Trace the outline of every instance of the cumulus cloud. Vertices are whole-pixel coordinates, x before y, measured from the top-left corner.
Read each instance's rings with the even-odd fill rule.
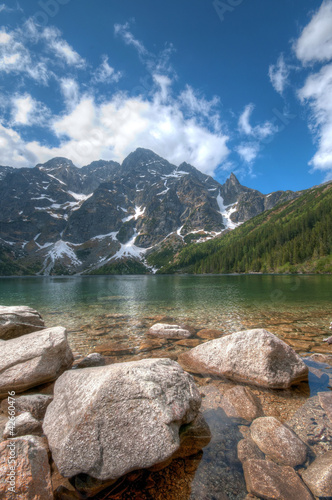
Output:
[[[238,153],[242,160],[249,164],[252,164],[256,158],[259,152],[260,148],[259,144],[257,143],[252,143],[248,142],[250,143],[241,143],[236,149],[237,153]]]
[[[26,93],[23,95],[15,95],[12,99],[12,124],[15,125],[43,125],[46,119],[49,115],[49,111],[45,105],[31,97],[33,96]]]
[[[122,71],[115,71],[115,69],[109,65],[107,56],[103,54],[102,58],[102,62],[100,66],[96,70],[93,76],[92,81],[94,83],[108,83],[117,82],[121,79],[122,75]]]
[[[303,30],[300,36],[294,44],[294,49],[297,57],[303,64],[310,63],[319,61],[322,62],[330,60],[332,57],[332,0],[325,0],[314,15],[309,23]]]
[[[281,54],[278,59],[277,63],[274,65],[270,65],[269,68],[268,74],[273,87],[281,95],[283,95],[284,90],[288,83],[289,73],[290,73],[289,68],[285,63],[283,54]]]
[[[65,101],[67,107],[70,108],[74,108],[78,103],[80,97],[79,86],[77,82],[72,78],[65,77],[60,79],[60,88]]]

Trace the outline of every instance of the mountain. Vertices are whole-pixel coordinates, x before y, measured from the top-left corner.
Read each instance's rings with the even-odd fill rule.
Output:
[[[99,160],[79,169],[69,159],[58,157],[32,168],[0,167],[0,274],[49,274],[154,272],[165,263],[164,259],[172,256],[193,241],[199,243],[223,235],[253,217],[283,201],[295,199],[299,194],[291,191],[273,193],[266,195],[241,185],[233,173],[223,185],[185,162],[177,167],[149,150],[139,148],[125,159],[121,165],[116,162]]]
[[[282,204],[251,219],[235,230],[221,238],[217,238],[200,245],[190,245],[184,248],[169,262],[164,262],[160,272],[171,273],[178,272],[201,273],[235,273],[252,272],[275,273],[332,273],[332,182],[304,191],[301,196]]]

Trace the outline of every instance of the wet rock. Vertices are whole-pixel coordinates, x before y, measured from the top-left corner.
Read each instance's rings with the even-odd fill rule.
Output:
[[[318,394],[319,400],[321,406],[325,411],[331,423],[332,423],[332,392],[322,392]]]
[[[318,457],[302,474],[302,478],[313,494],[318,497],[331,498],[332,496],[332,452],[330,451]]]
[[[3,434],[3,439],[10,439],[11,437],[15,437],[27,435],[42,435],[42,425],[40,421],[36,419],[28,412],[25,412],[15,417],[15,425],[16,426],[12,427],[11,421],[7,422]]]
[[[99,353],[91,353],[83,359],[76,364],[74,368],[78,369],[92,367],[101,366],[105,366],[106,362],[105,358]]]
[[[211,432],[209,427],[202,414],[200,412],[195,419],[190,423],[180,428],[180,447],[175,453],[171,459],[188,457],[196,454],[209,444],[211,440]]]
[[[126,344],[110,342],[102,344],[101,344],[95,347],[95,351],[106,356],[115,356],[133,354],[135,350],[134,347],[130,346]]]
[[[36,394],[32,395],[23,395],[15,398],[15,414],[18,415],[25,412],[29,412],[34,418],[38,420],[42,420],[46,412],[47,407],[53,399],[53,397],[48,395],[40,394]],[[8,412],[8,399],[4,399],[1,404],[1,409],[7,416]]]
[[[274,417],[262,417],[255,420],[251,425],[250,429],[252,438],[259,448],[272,460],[281,465],[285,465],[293,467],[302,464],[306,461],[308,451],[307,447],[298,437],[294,432],[285,426]]]
[[[270,499],[287,500],[299,499],[304,500],[313,500],[313,497],[305,485],[296,473],[293,468],[289,467],[276,465],[275,463],[262,460],[252,460],[248,459],[243,464],[243,468],[248,492],[255,495],[260,498]]]
[[[43,426],[44,432],[48,438],[53,458],[61,474],[65,477],[71,477],[83,473],[104,481],[117,478],[132,470],[150,467],[165,460],[173,455],[180,447],[179,429],[181,425],[190,423],[196,416],[202,400],[191,376],[184,372],[178,364],[168,359],[147,359],[140,361],[114,364],[103,367],[67,371],[57,381],[55,385],[54,399],[47,410]]]
[[[4,340],[8,340],[16,338],[26,334],[40,330],[45,328],[44,321],[39,313],[35,310],[29,307],[23,306],[14,306],[10,307],[4,306],[0,306],[0,339]]]
[[[310,356],[309,355],[306,359],[312,360],[316,362],[330,364],[328,365],[332,365],[332,355],[315,353]]]
[[[252,330],[241,331],[222,338],[210,341],[180,355],[178,361],[186,370],[196,373],[208,374],[226,377],[239,382],[243,382],[265,387],[278,389],[287,388],[302,381],[308,379],[308,369],[301,359],[291,347],[271,333],[263,329],[256,329]]]
[[[202,397],[202,401],[201,410],[204,411],[212,409],[220,408],[222,404],[222,401],[223,397],[221,393],[218,388],[212,385],[208,385],[200,388]]]
[[[185,339],[175,342],[176,345],[193,348],[202,343],[203,342],[198,339]]]
[[[143,342],[140,345],[136,350],[138,352],[148,352],[152,350],[158,349],[165,345],[168,341],[165,339],[148,339]]]
[[[252,439],[248,438],[239,441],[237,447],[237,452],[238,458],[243,464],[246,460],[250,459],[263,460],[265,457],[264,453],[257,446]]]
[[[46,440],[40,437],[30,435],[5,441],[0,444],[0,498],[4,498],[7,500],[53,500],[50,469],[48,457],[48,450]],[[16,457],[15,470],[16,474],[15,487],[15,493],[9,490],[10,483],[8,483],[8,464],[11,459],[13,451]]]
[[[200,330],[197,334],[197,336],[203,339],[207,339],[210,340],[219,338],[223,336],[224,332],[214,329],[202,329],[204,330]]]
[[[192,334],[189,330],[185,329],[178,325],[174,324],[168,324],[156,323],[148,330],[147,335],[151,336],[170,339],[183,339],[188,338],[192,336]]]
[[[250,422],[251,421],[259,417],[263,416],[263,411],[260,402],[259,398],[253,394],[251,390],[245,387],[240,386],[236,386],[233,388],[228,390],[224,395],[221,405],[225,412],[227,416],[235,418],[240,418]]]
[[[22,392],[28,389],[56,379],[67,369],[72,365],[73,359],[72,353],[68,343],[65,328],[59,327],[55,327],[25,335],[16,339],[8,340],[5,344],[1,346],[0,357],[0,398],[7,397],[8,391]]]
[[[299,436],[301,440],[309,446],[317,456],[318,456],[328,451],[332,451],[332,425],[325,411],[320,404],[319,397],[317,396],[311,398],[293,415],[291,419],[286,422],[287,427],[291,429]]]

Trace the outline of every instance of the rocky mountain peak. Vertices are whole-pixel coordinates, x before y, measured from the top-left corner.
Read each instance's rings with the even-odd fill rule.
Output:
[[[55,157],[43,164],[37,164],[36,167],[43,170],[52,170],[62,168],[71,167],[75,167],[75,166],[71,160],[64,157]]]

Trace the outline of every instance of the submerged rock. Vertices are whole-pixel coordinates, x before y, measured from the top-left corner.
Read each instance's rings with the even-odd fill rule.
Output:
[[[65,328],[59,327],[55,327],[36,332],[31,333],[19,338],[6,341],[1,347],[0,354],[0,398],[7,397],[8,391],[22,392],[32,387],[54,380],[70,367],[73,361],[73,357],[68,342]]]
[[[167,324],[157,323],[152,326],[148,331],[148,335],[151,336],[169,339],[183,339],[188,338],[192,336],[192,334],[189,330],[185,329],[178,325],[174,324]]]
[[[250,330],[237,332],[225,337],[207,342],[179,356],[178,361],[184,368],[190,372],[223,376],[238,381],[265,387],[279,389],[287,388],[292,385],[308,379],[308,368],[291,347],[271,333],[263,329]]]
[[[151,467],[170,458],[180,447],[179,427],[183,424],[188,424],[196,418],[201,402],[200,395],[191,376],[184,372],[178,364],[168,359],[144,359],[144,360],[110,365],[103,367],[67,371],[56,381],[53,401],[48,407],[43,426],[44,432],[48,438],[53,458],[61,474],[65,477],[72,477],[82,473],[104,481],[116,479],[133,470]]]
[[[45,438],[29,435],[9,440],[0,443],[0,497],[9,500],[53,500],[53,496],[50,469],[48,457],[48,450]],[[12,457],[12,453],[15,453],[16,458],[15,467],[16,478],[14,482],[15,486],[15,492],[9,490],[10,484],[7,480],[11,477],[7,475],[8,471],[8,464]]]
[[[255,420],[251,425],[250,430],[252,439],[260,449],[262,451],[272,460],[281,465],[285,465],[293,467],[303,464],[306,460],[308,451],[307,447],[292,430],[289,429],[274,417],[262,417]]]
[[[313,500],[313,497],[301,479],[296,473],[293,468],[286,466],[279,466],[272,462],[262,460],[248,459],[243,464],[243,468],[248,491],[259,498],[285,500],[301,499],[302,500]]]
[[[45,328],[44,321],[39,313],[35,310],[29,307],[23,306],[13,306],[9,307],[5,306],[0,306],[0,339],[4,340],[8,340],[16,338],[26,334],[40,330]]]
[[[259,398],[252,393],[249,388],[240,386],[235,386],[234,388],[227,390],[223,397],[221,406],[225,412],[228,417],[239,418],[243,419],[249,422],[259,417],[263,416],[263,411],[260,402]]]
[[[332,496],[332,452],[330,451],[318,457],[302,474],[302,478],[314,495],[318,497],[331,498]]]

